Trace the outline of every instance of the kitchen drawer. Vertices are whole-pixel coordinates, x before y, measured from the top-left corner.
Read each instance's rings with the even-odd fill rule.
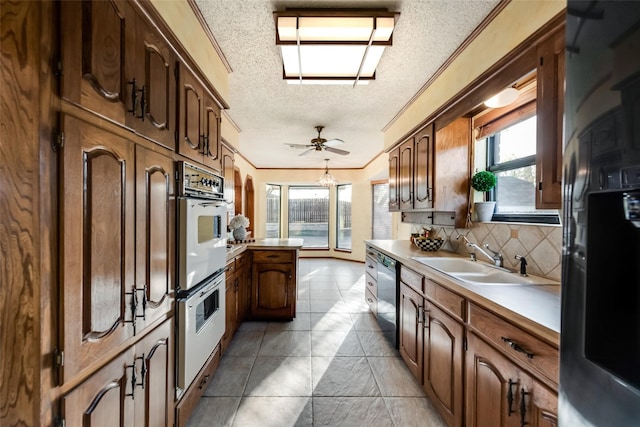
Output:
[[[466,308],[466,302],[464,298],[445,288],[432,278],[427,276],[425,284],[425,296],[440,306],[450,314],[458,318],[458,320],[465,321]]]
[[[366,289],[370,291],[371,292],[373,296],[377,297],[377,280],[374,278],[367,272],[365,276],[366,284]]]
[[[424,285],[424,276],[402,265],[400,269],[400,273],[401,281],[411,287],[415,290],[423,294],[425,290]]]
[[[365,289],[365,299],[372,313],[377,316],[377,298],[368,290],[370,289]]]
[[[522,366],[526,369],[532,369],[539,374],[551,380],[553,384],[558,385],[559,365],[559,354],[557,349],[491,313],[470,303],[469,316],[469,325],[495,346],[502,349],[513,358],[520,361]]]
[[[242,270],[247,263],[248,263],[247,258],[248,258],[246,254],[241,254],[241,255],[235,258],[235,267],[237,271]]]
[[[283,263],[292,262],[294,259],[294,251],[282,250],[275,250],[271,251],[253,251],[253,263]]]
[[[235,272],[236,268],[236,264],[235,259],[231,259],[233,260],[228,261],[226,265],[226,275],[227,277],[231,275]]]
[[[200,401],[200,399],[208,387],[211,380],[219,365],[220,359],[220,346],[219,344],[206,362],[204,367],[197,375],[193,382],[185,392],[176,406],[176,427],[182,427],[186,426],[188,420],[194,410]]]
[[[365,271],[369,274],[375,279],[377,279],[377,260],[368,256],[367,255],[365,262]]]

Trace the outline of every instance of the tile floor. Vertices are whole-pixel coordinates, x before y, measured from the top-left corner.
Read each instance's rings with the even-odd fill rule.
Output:
[[[300,259],[299,266],[297,316],[292,322],[246,322],[241,325],[209,386],[189,421],[188,427],[221,426],[248,427],[326,426],[402,426],[441,427],[445,425],[404,364],[397,351],[388,344],[364,300],[364,264],[332,259]]]

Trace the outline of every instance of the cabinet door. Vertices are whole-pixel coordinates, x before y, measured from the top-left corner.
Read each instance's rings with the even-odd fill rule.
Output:
[[[136,360],[135,425],[137,427],[169,427],[173,425],[174,412],[173,407],[175,390],[173,381],[174,371],[173,319],[169,319],[147,336],[135,346]]]
[[[520,426],[518,414],[518,390],[523,386],[518,369],[515,365],[498,352],[472,333],[468,333],[468,350],[466,356],[466,393],[465,400],[466,426],[473,427],[498,426]]]
[[[524,387],[521,387],[518,392],[518,416],[520,420],[520,425],[539,427],[558,427],[558,401],[557,394],[549,389],[536,379],[523,375],[523,379]]]
[[[253,265],[252,274],[252,290],[251,313],[253,317],[290,319],[295,316],[295,291],[293,283],[294,271],[294,266],[290,263],[259,263]]]
[[[415,160],[414,183],[414,203],[413,208],[418,209],[433,208],[434,168],[434,125],[429,125],[415,137],[414,156]]]
[[[174,250],[175,242],[175,221],[174,164],[172,159],[137,145],[136,150],[136,285],[138,301],[137,330],[141,330],[146,324],[150,324],[173,309],[175,262]]]
[[[400,151],[399,147],[389,153],[389,182],[388,180],[389,188],[389,211],[399,211],[399,177],[400,165],[399,161]]]
[[[462,425],[463,387],[462,378],[463,367],[464,333],[463,325],[446,314],[431,304],[429,304],[426,321],[424,352],[424,389],[448,424],[458,426]]]
[[[220,139],[221,109],[215,102],[212,96],[204,91],[203,102],[203,107],[204,115],[203,119],[204,149],[204,155],[203,160],[204,164],[216,170],[220,171],[222,167],[221,160],[221,144]]]
[[[404,283],[400,282],[400,320],[399,329],[400,333],[399,342],[399,351],[401,356],[414,376],[422,383],[423,349],[423,314],[424,300],[422,296]]]
[[[60,213],[61,219],[61,265],[60,276],[62,284],[61,300],[61,340],[65,354],[64,381],[88,367],[135,333],[131,314],[135,314],[134,281],[134,160],[133,143],[71,117],[64,117],[64,128],[66,136],[61,165]]]
[[[175,55],[172,49],[160,34],[144,19],[139,14],[136,18],[136,40],[133,54],[134,68],[130,82],[135,81],[135,89],[133,83],[128,84],[131,100],[135,95],[135,106],[131,107],[131,113],[127,115],[127,124],[141,134],[172,150],[175,150],[176,129],[175,116],[176,100]]]
[[[202,124],[201,126],[203,104],[202,93],[202,86],[198,79],[193,75],[189,69],[184,66],[180,66],[179,71],[179,127],[178,150],[179,153],[195,161],[202,162],[203,157],[202,136]]]
[[[129,43],[128,39],[132,33],[134,26],[128,24],[129,19],[134,17],[134,12],[125,1],[68,1],[60,2],[60,26],[65,30],[61,32],[62,76],[61,92],[62,97],[121,124],[125,124],[126,106],[126,88],[127,82],[125,61],[132,53],[128,51]]]
[[[238,304],[237,281],[237,274],[235,273],[226,277],[225,310],[225,332],[222,341],[222,354],[226,351],[237,328],[238,320]]]
[[[413,201],[414,197],[413,192],[413,184],[414,162],[413,154],[414,150],[414,139],[411,138],[400,145],[399,150],[399,182],[398,186],[399,198],[399,210],[406,210],[413,209]]]
[[[134,425],[134,400],[132,396],[132,389],[131,377],[133,357],[133,351],[129,350],[116,358],[98,371],[68,394],[61,398],[61,411],[66,425],[71,426],[110,427],[129,427]]]
[[[238,301],[238,326],[247,316],[249,309],[250,292],[248,288],[250,285],[248,278],[250,274],[249,267],[250,266],[248,253],[245,253],[236,258],[237,271],[236,269],[238,291],[237,295]]]

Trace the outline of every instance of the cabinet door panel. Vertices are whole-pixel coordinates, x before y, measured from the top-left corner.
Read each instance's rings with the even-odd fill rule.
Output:
[[[126,82],[124,61],[128,52],[125,52],[126,21],[132,12],[125,2],[107,1],[85,1],[83,2],[61,2],[61,26],[66,29],[62,33],[62,63],[63,67],[62,96],[67,99],[120,123],[124,124],[126,111],[124,95]]]
[[[134,178],[133,145],[125,140],[70,117],[64,119],[66,138],[62,162],[61,197],[61,249],[62,257],[61,278],[63,289],[61,300],[62,341],[65,353],[64,381],[86,368],[106,352],[133,335],[134,331],[130,323],[133,297],[130,293],[134,286],[134,195],[133,190]]]
[[[173,160],[160,154],[138,146],[136,150],[136,266],[136,285],[140,299],[143,291],[146,302],[145,307],[140,304],[138,311],[138,321],[141,325],[148,324],[163,315],[167,314],[173,307],[173,300],[175,265],[174,261],[175,205],[173,170]]]
[[[214,101],[212,97],[205,93],[203,100],[204,100],[204,115],[203,122],[204,128],[203,132],[205,141],[205,154],[203,159],[203,163],[217,170],[221,170],[220,141],[220,128],[221,118],[220,109]]]
[[[186,67],[182,66],[180,69],[180,117],[178,149],[179,153],[201,163],[202,159],[201,134],[202,102],[202,87],[200,83]]]
[[[433,124],[431,124],[415,138],[415,151],[414,192],[414,209],[421,209],[433,207],[433,190],[434,168],[433,164],[434,156],[434,137]]]
[[[286,318],[293,318],[295,315],[295,288],[293,284],[294,268],[293,264],[254,264],[252,274],[252,291],[251,312],[253,317]]]
[[[424,301],[422,296],[404,283],[400,283],[400,326],[399,351],[403,359],[414,376],[422,383],[423,343],[423,323],[419,322],[422,317],[422,313]]]
[[[136,345],[136,356],[144,359],[145,372],[141,372],[141,368],[137,369],[139,374],[138,387],[136,391],[135,408],[136,426],[147,427],[173,426],[173,404],[174,388],[173,379],[174,375],[173,350],[173,329],[172,325],[173,319],[170,319],[156,329]],[[139,368],[143,365],[138,363]]]
[[[66,425],[73,426],[110,427],[115,426],[126,427],[134,425],[134,399],[130,396],[132,388],[127,372],[132,370],[127,368],[127,364],[133,360],[132,352],[130,351],[118,357],[100,370],[83,383],[61,399],[62,410]]]
[[[412,138],[400,145],[399,158],[399,206],[400,210],[411,209],[413,208],[413,187],[414,161],[413,157],[414,139]]]
[[[389,153],[389,211],[399,211],[399,172],[400,168],[399,159],[399,148],[397,148]]]
[[[463,325],[430,304],[428,312],[428,327],[425,331],[424,385],[425,389],[449,425],[462,425],[463,385],[462,381],[463,359],[463,350],[464,330]]]

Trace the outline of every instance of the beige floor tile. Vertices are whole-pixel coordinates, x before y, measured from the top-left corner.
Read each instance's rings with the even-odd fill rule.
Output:
[[[349,330],[353,327],[350,315],[347,313],[330,312],[326,313],[310,313],[311,330],[316,331],[323,330],[327,331],[336,330]]]
[[[312,357],[313,391],[313,396],[380,396],[380,392],[366,358],[362,357]]]
[[[254,356],[249,357],[239,356],[230,356],[226,353],[222,358],[219,366],[209,385],[205,391],[203,396],[242,396],[255,360]]]
[[[300,330],[307,331],[311,329],[310,317],[310,313],[306,313],[298,312],[293,320],[268,322],[268,327],[267,325],[266,331]]]
[[[234,336],[225,354],[228,356],[256,356],[262,342],[265,332],[261,331],[243,330],[239,330]]]
[[[349,427],[393,427],[394,425],[389,413],[381,397],[313,397],[313,404],[314,426]]]
[[[313,424],[312,411],[312,402],[310,397],[243,397],[238,408],[236,416],[233,425],[235,427],[311,427]]]
[[[350,313],[354,327],[354,329],[364,331],[380,331],[381,329],[375,317],[371,312],[365,313]]]
[[[310,331],[269,331],[265,332],[263,341],[258,353],[259,356],[310,356],[310,346],[311,344]]]
[[[296,302],[296,315],[300,313],[309,313],[310,311],[310,303],[308,299],[298,299]]]
[[[265,331],[267,326],[269,322],[263,321],[245,321],[240,324],[238,331],[244,331],[263,332]]]
[[[186,425],[188,427],[228,427],[232,426],[235,415],[241,399],[240,397],[203,397],[193,412]]]
[[[319,331],[313,330],[311,333],[311,348],[312,356],[325,356],[329,357],[344,356],[364,356],[364,352],[360,344],[360,342],[355,331],[351,330],[325,331]]]
[[[310,300],[323,299],[328,299],[341,300],[342,296],[338,288],[334,286],[333,288],[315,288],[313,284],[310,284],[309,297]]]
[[[371,367],[378,386],[381,392],[382,396],[399,397],[425,397],[423,390],[406,366],[401,357],[368,357],[367,359]]]
[[[311,396],[311,357],[257,357],[250,374],[246,387],[244,396]]]
[[[384,400],[396,426],[409,427],[446,427],[446,425],[431,402],[427,398],[405,397],[385,397]]]
[[[398,357],[399,353],[379,331],[363,331],[357,330],[357,333],[366,356],[385,356]]]
[[[310,312],[335,312],[348,313],[348,307],[342,299],[311,299],[310,302]]]

